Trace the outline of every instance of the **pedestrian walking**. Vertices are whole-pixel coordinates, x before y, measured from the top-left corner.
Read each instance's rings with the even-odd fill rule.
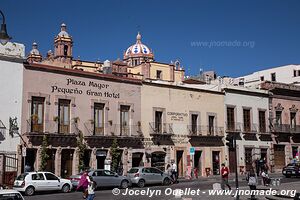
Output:
[[[171,167],[171,171],[173,182],[174,183],[178,183],[177,167],[177,166],[174,160],[171,161],[172,166]]]
[[[255,196],[254,191],[256,190],[257,182],[257,177],[256,173],[255,173],[253,168],[251,168],[249,172],[248,171],[246,179],[250,188],[251,194],[251,200],[255,200],[256,199]]]
[[[88,192],[87,190],[89,182],[87,176],[88,178],[88,173],[86,170],[82,175],[80,179],[79,183],[76,189],[77,190],[83,190],[83,197],[84,199],[87,198],[87,192]]]
[[[231,188],[228,181],[229,174],[229,170],[228,167],[226,167],[224,163],[220,166],[222,166],[221,171],[221,179],[222,177],[221,186],[222,190],[225,190],[225,185],[227,186],[230,191],[231,189]]]
[[[257,177],[258,176],[260,175],[260,163],[258,157],[255,161],[255,165]]]
[[[95,195],[96,183],[94,182],[92,177],[88,176],[87,177],[88,182],[87,195],[87,200],[94,200]]]
[[[261,174],[263,182],[264,187],[265,186],[268,186],[270,184],[271,180],[269,177],[269,176],[266,170],[264,169],[263,169]]]

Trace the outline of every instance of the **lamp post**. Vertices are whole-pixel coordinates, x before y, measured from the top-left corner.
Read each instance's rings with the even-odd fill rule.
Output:
[[[6,45],[6,44],[11,38],[7,33],[7,31],[5,21],[5,17],[2,11],[0,9],[0,13],[2,17],[2,21],[0,33],[0,42],[2,45]]]

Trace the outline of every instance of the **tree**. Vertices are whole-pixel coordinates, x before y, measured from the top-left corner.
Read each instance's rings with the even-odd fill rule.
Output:
[[[44,171],[46,169],[48,158],[49,160],[49,155],[47,154],[48,149],[47,146],[48,148],[47,136],[45,135],[44,134],[42,144],[42,148],[40,156],[41,162],[39,168],[40,171]]]
[[[79,130],[79,135],[77,139],[77,143],[79,158],[79,162],[78,169],[79,171],[83,171],[85,168],[86,167],[83,160],[84,160],[84,154],[87,148],[87,146],[84,142],[84,138],[82,133],[83,132]]]
[[[118,149],[118,143],[116,138],[115,138],[112,143],[110,150],[112,160],[111,165],[111,170],[115,172],[117,172],[118,164],[119,166],[119,161],[120,153]]]

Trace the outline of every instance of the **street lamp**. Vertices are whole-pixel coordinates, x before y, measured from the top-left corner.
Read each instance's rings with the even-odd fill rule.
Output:
[[[11,38],[7,33],[7,31],[5,21],[5,17],[2,11],[0,9],[0,13],[2,16],[2,21],[0,33],[0,42],[2,45],[6,45],[6,44]]]

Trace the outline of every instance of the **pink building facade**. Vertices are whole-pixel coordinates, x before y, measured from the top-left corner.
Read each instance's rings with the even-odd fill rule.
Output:
[[[111,162],[110,148],[115,137],[116,138],[120,155],[119,158],[119,165],[122,170],[126,171],[133,166],[140,165],[143,161],[144,157],[143,152],[138,149],[143,149],[141,129],[141,107],[140,103],[141,95],[141,81],[133,79],[118,77],[107,74],[96,74],[79,70],[67,69],[39,64],[24,64],[24,76],[21,131],[26,144],[23,143],[19,148],[19,167],[19,172],[23,171],[24,164],[29,165],[33,171],[40,169],[43,135],[47,135],[47,145],[49,158],[47,162],[46,170],[52,171],[61,176],[66,177],[78,172],[79,168],[79,150],[78,145],[79,135],[82,134],[87,147],[84,153],[84,158],[83,162],[84,166],[96,169],[105,168],[109,169]],[[26,147],[26,158],[22,158],[23,152],[21,147]],[[134,148],[134,155],[131,154]]]
[[[271,93],[269,100],[269,111],[270,127],[273,138],[271,153],[272,160],[271,167],[274,171],[281,171],[284,166],[294,161],[299,160],[300,142],[300,115],[299,111],[300,107],[300,87],[293,85],[280,83],[270,82],[266,82],[261,85],[262,89],[268,89]]]

